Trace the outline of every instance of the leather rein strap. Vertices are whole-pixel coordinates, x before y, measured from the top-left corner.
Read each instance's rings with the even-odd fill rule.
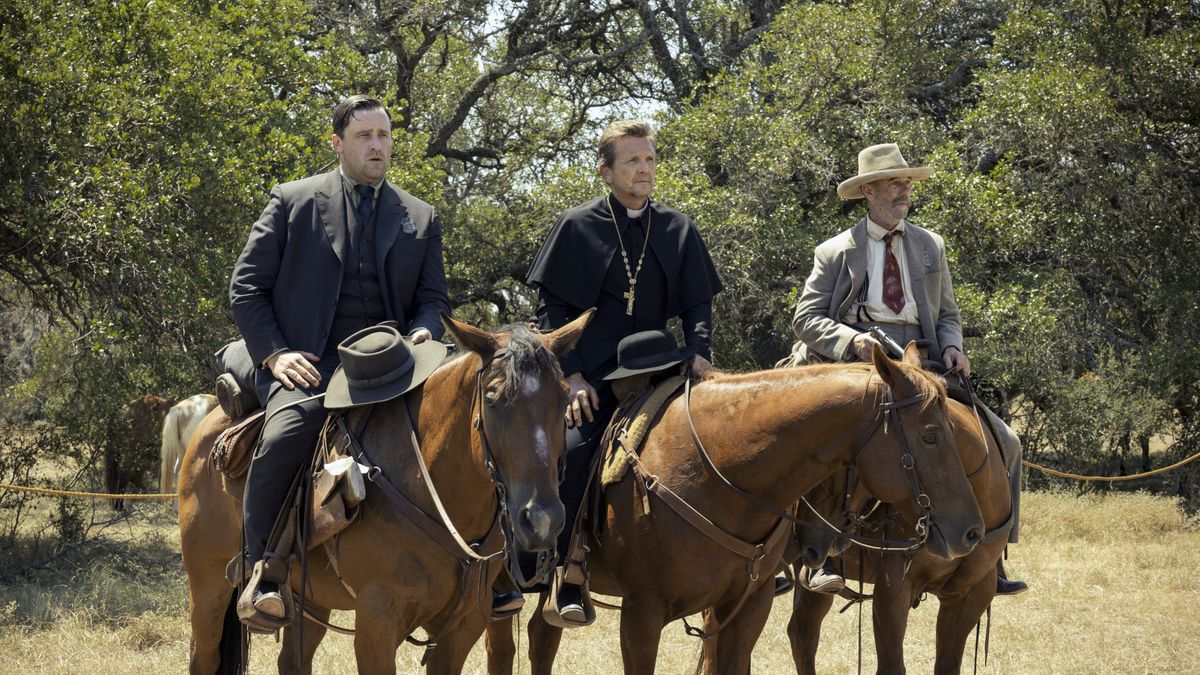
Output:
[[[344,435],[355,460],[368,468],[367,478],[378,487],[403,514],[448,553],[458,559],[463,566],[459,597],[456,607],[441,629],[423,641],[407,636],[407,641],[427,647],[423,663],[440,638],[452,629],[471,608],[468,602],[470,586],[474,585],[477,604],[482,594],[490,591],[485,572],[486,565],[504,556],[507,549],[503,546],[497,551],[487,555],[476,553],[477,548],[491,537],[506,515],[503,484],[498,478],[482,421],[485,407],[482,403],[482,373],[494,359],[506,357],[507,351],[501,348],[489,359],[483,360],[477,372],[476,390],[472,405],[477,406],[473,424],[480,435],[489,474],[497,492],[498,503],[491,526],[482,539],[474,544],[467,543],[452,522],[427,468],[416,433],[414,421],[406,399],[401,402],[409,425],[411,445],[422,479],[428,489],[439,518],[435,519],[404,495],[370,457],[350,428],[344,415],[337,418],[338,428]]]
[[[890,416],[896,430],[901,452],[901,466],[906,469],[913,487],[914,499],[923,512],[922,521],[927,522],[931,509],[926,495],[921,491],[914,460],[908,450],[900,422],[899,409],[924,401],[926,394],[920,394],[898,401],[893,400],[890,388],[884,388],[884,400],[879,406],[886,414],[880,415],[859,439],[851,453],[851,472],[858,453],[883,425],[886,434],[886,416]],[[763,510],[802,526],[809,527],[819,527],[785,511],[775,508],[735,485],[721,473],[711,459],[696,430],[690,408],[691,378],[685,384],[685,412],[692,438],[707,469],[729,489]],[[928,535],[927,529],[918,528],[919,538],[900,541],[867,537],[846,531],[829,522],[802,496],[801,501],[821,520],[825,527],[859,545],[876,550],[892,552],[912,552],[924,546]],[[850,494],[853,490],[848,480],[846,501],[848,507]]]

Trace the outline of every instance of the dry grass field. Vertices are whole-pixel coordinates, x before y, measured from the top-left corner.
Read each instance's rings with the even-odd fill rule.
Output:
[[[980,673],[1196,673],[1200,659],[1200,580],[1200,526],[1184,517],[1173,500],[1129,493],[1109,496],[1032,493],[1025,496],[1023,542],[1012,549],[1009,570],[1032,585],[1030,594],[997,600],[993,607],[989,661]],[[185,671],[188,646],[185,581],[177,551],[177,534],[165,505],[141,507],[137,517],[108,528],[101,542],[0,587],[0,673],[168,673]],[[596,625],[565,635],[557,670],[563,673],[612,673],[620,670],[616,614],[602,611]],[[818,665],[823,672],[854,672],[859,619],[853,609],[827,618]],[[784,627],[791,607],[787,598],[778,600],[754,657],[755,673],[793,673]],[[931,672],[936,599],[913,611],[906,644],[909,670],[915,673]],[[694,667],[698,644],[675,623],[664,629],[658,672],[686,673]],[[345,673],[354,671],[351,639],[331,634],[317,655],[316,673]],[[252,673],[272,672],[277,646],[271,639],[256,638],[252,650]],[[875,670],[868,609],[864,614],[863,672]],[[419,648],[404,646],[398,654],[399,672],[418,672]],[[484,672],[482,645],[475,647],[466,672]],[[973,659],[969,648],[964,668],[969,673]],[[334,616],[339,623],[349,624],[349,615]]]

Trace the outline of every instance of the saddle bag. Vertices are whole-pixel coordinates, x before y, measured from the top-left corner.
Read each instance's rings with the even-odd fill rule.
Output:
[[[359,506],[366,496],[365,482],[359,466],[351,457],[334,455],[322,464],[319,460],[314,467],[316,473],[313,483],[311,530],[306,544],[311,549],[326,542],[349,526],[356,518],[359,512]]]
[[[210,453],[210,464],[227,477],[231,479],[240,479],[248,472],[255,448],[258,444],[265,421],[266,411],[260,409],[232,425],[218,436]],[[240,498],[241,494],[235,495]]]

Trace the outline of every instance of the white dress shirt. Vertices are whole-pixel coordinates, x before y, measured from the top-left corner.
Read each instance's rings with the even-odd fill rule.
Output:
[[[864,301],[853,303],[847,313],[843,318],[843,322],[852,325],[869,321],[888,323],[919,324],[919,320],[916,305],[912,293],[911,277],[904,252],[904,238],[905,224],[903,220],[890,231],[875,223],[868,216],[867,221],[868,244],[867,249],[867,264],[868,284]],[[885,253],[884,236],[893,231],[901,233],[901,236],[893,238],[891,248],[898,263],[904,294],[905,304],[898,313],[888,308],[883,299],[883,284]]]

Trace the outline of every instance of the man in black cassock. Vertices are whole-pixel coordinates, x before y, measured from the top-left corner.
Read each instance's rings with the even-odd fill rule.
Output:
[[[586,482],[591,459],[618,403],[604,377],[617,368],[617,346],[621,339],[636,332],[665,328],[672,316],[681,320],[685,344],[697,348],[692,371],[702,374],[711,369],[712,298],[723,288],[698,229],[683,213],[649,199],[654,185],[656,158],[653,130],[642,121],[618,121],[607,126],[599,141],[599,171],[611,190],[610,194],[565,211],[550,231],[529,271],[527,282],[539,291],[538,321],[541,329],[557,329],[593,306],[597,309],[575,349],[560,361],[571,389],[567,412],[566,469],[559,493],[566,507],[566,526],[559,540],[559,555],[564,554]],[[559,595],[558,612],[567,625],[585,623],[578,587],[567,587]]]

